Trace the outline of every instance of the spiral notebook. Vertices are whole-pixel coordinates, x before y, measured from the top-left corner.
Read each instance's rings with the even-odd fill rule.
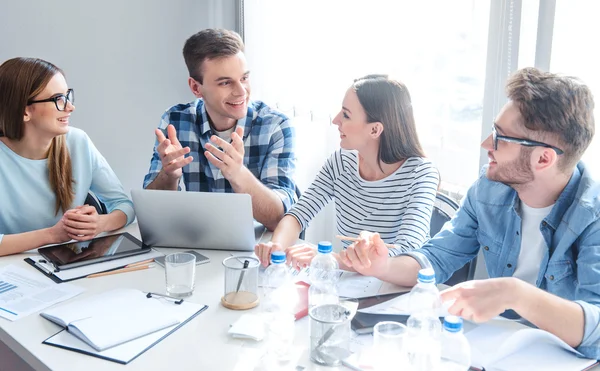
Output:
[[[207,306],[145,293],[134,289],[117,289],[52,308],[41,313],[41,316],[59,325],[65,329],[47,339],[42,343],[123,364],[127,364],[168,336],[207,308]]]

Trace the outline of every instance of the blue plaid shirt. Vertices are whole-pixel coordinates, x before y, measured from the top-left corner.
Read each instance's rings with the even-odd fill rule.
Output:
[[[292,178],[296,168],[295,145],[295,130],[291,122],[284,114],[272,109],[261,101],[249,102],[247,116],[238,120],[237,125],[244,128],[243,142],[245,147],[244,164],[252,174],[281,198],[286,212],[296,200],[296,186]],[[190,148],[189,156],[193,156],[193,162],[183,168],[183,179],[186,190],[191,191],[234,193],[231,185],[218,168],[212,165],[204,155],[204,149],[213,134],[208,119],[203,100],[198,98],[192,103],[175,105],[163,114],[159,128],[165,132],[169,124],[174,125],[181,145]],[[156,148],[158,144],[156,141],[149,171],[144,180],[144,189],[157,177],[162,167]]]

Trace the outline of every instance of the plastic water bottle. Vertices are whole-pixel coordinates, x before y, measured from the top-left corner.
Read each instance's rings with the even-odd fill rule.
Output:
[[[337,286],[339,275],[339,266],[337,261],[332,254],[332,244],[326,240],[318,243],[318,253],[311,262],[309,270],[310,285],[309,292],[309,310],[316,306],[328,304],[338,304],[339,300]]]
[[[471,356],[470,345],[463,332],[463,323],[462,318],[455,316],[445,316],[441,342],[442,346],[441,355],[441,366],[440,370],[449,371],[465,371],[470,368],[471,360]]]
[[[441,353],[441,324],[438,316],[441,305],[440,293],[435,284],[435,274],[432,268],[427,268],[419,270],[417,285],[413,287],[409,295],[409,307],[411,314],[407,322],[407,340],[406,344],[408,361],[412,371],[426,371],[437,370],[440,363]]]
[[[285,263],[287,258],[284,251],[274,251],[271,255],[271,264],[265,271],[264,304],[265,321],[267,332],[268,351],[278,360],[283,360],[288,359],[290,349],[293,343],[294,335],[295,320],[293,310],[296,299],[296,291],[294,287],[289,269]]]

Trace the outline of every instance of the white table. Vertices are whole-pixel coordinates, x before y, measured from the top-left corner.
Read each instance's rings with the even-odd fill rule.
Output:
[[[248,311],[232,311],[221,306],[220,301],[224,288],[224,270],[221,262],[231,254],[226,251],[198,250],[211,259],[210,263],[197,266],[194,294],[188,300],[195,303],[206,304],[209,308],[126,366],[112,362],[43,344],[41,342],[62,329],[38,315],[34,314],[14,322],[0,318],[0,340],[35,370],[83,370],[87,371],[104,370],[160,370],[219,370],[249,371],[254,369],[255,363],[253,359],[259,355],[265,343],[248,340],[233,339],[227,333],[229,326],[243,313],[259,311],[261,306]],[[159,265],[152,269],[112,275],[97,278],[76,280],[71,283],[86,288],[85,292],[76,298],[83,298],[115,288],[124,287],[150,292],[164,292],[165,288],[164,270]],[[309,331],[309,321],[306,317],[296,322],[294,346],[299,354],[298,361],[289,364],[294,371],[296,365],[303,366],[305,371],[318,370],[336,371],[349,369],[343,367],[334,368],[319,366],[310,362],[308,355]],[[15,264],[27,269],[35,270],[23,260],[33,254],[20,254],[0,258],[0,267],[10,264]],[[139,238],[138,226],[134,224],[123,230]],[[524,326],[514,322],[504,321],[507,326]],[[171,249],[158,249],[165,254],[177,250]],[[3,365],[7,361],[0,358],[0,370],[4,371]],[[262,240],[270,240],[271,234],[266,232]]]
[[[42,341],[59,331],[60,327],[35,314],[13,322],[0,318],[0,341],[5,343],[14,352],[36,370],[84,370],[88,371],[103,370],[151,370],[253,370],[254,366],[248,355],[257,355],[264,342],[258,342],[231,338],[227,333],[229,327],[241,314],[259,310],[260,306],[249,311],[236,311],[227,309],[221,306],[220,301],[224,288],[224,270],[221,262],[231,254],[226,251],[198,250],[211,259],[210,263],[197,266],[195,289],[188,301],[209,305],[208,309],[126,366],[112,362],[43,344]],[[75,299],[83,298],[115,288],[122,287],[133,288],[149,292],[165,292],[164,268],[157,266],[152,269],[138,271],[95,278],[72,281],[73,284],[83,287],[87,290]],[[308,359],[308,316],[297,321],[294,347],[305,349],[297,362],[307,370],[336,370],[336,368],[320,367],[311,363]],[[26,269],[35,270],[23,260],[32,254],[19,254],[0,258],[0,267],[10,264],[15,264]],[[139,238],[138,226],[134,224],[124,230]],[[164,253],[177,251],[173,249],[157,249]],[[271,235],[266,232],[262,240],[269,240]],[[0,360],[0,370],[2,370],[2,360]]]

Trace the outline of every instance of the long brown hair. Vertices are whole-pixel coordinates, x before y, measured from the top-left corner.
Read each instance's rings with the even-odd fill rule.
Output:
[[[61,69],[49,62],[35,58],[13,58],[0,65],[0,135],[12,140],[18,141],[22,139],[25,132],[23,119],[27,103],[41,93],[52,78],[59,73],[64,75]],[[56,196],[55,209],[56,215],[61,209],[65,211],[70,208],[74,198],[72,170],[71,161],[65,140],[65,135],[59,135],[53,139],[47,154],[50,185]]]
[[[384,127],[380,137],[380,143],[378,153],[378,162],[389,164],[396,163],[411,157],[425,157],[417,133],[410,95],[406,86],[401,82],[391,79],[386,75],[368,75],[355,80],[352,86],[358,97],[359,101],[366,113],[368,123],[381,122]]]

